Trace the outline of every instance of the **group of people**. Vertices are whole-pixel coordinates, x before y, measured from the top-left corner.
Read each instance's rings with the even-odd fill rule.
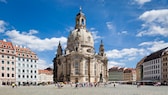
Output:
[[[93,83],[89,82],[83,83],[75,82],[77,83],[75,83],[70,82],[65,84],[68,84],[72,87],[78,88],[81,87],[99,87],[104,85],[105,88],[108,84],[109,83],[103,82],[105,83],[95,82]],[[62,88],[64,85],[64,83],[60,82],[58,82],[54,85],[58,87],[58,88]],[[116,87],[115,83],[113,83],[113,87]]]

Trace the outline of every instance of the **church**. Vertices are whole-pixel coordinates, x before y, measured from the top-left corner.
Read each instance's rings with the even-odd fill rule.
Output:
[[[76,23],[74,28],[70,33],[68,37],[67,43],[67,47],[63,51],[60,41],[57,50],[57,54],[56,54],[54,59],[53,60],[53,64],[54,68],[53,73],[54,74],[53,78],[54,82],[74,82],[72,83],[81,82],[107,82],[108,80],[108,60],[104,51],[104,48],[103,41],[100,42],[99,52],[96,54],[94,48],[94,40],[91,32],[89,32],[86,28],[86,18],[84,14],[80,8],[80,10],[78,14],[77,12],[76,19]]]

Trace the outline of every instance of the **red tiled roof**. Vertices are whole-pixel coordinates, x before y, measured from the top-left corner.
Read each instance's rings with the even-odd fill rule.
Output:
[[[9,49],[14,50],[13,46],[11,42],[7,42],[2,40],[0,40],[0,48]]]
[[[53,71],[45,70],[38,70],[39,75],[40,74],[44,74],[51,75],[53,74]]]

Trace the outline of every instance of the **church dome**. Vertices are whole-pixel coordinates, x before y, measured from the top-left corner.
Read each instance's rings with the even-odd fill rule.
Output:
[[[75,31],[74,29],[70,35],[70,39],[72,39],[75,43],[75,40],[78,40],[82,47],[83,46],[94,47],[94,40],[92,35],[91,32],[90,32],[85,29],[75,29]]]
[[[71,32],[68,38],[67,48],[71,51],[72,51],[76,48],[75,47],[83,48],[87,47],[88,50],[90,48],[92,51],[94,47],[94,40],[92,35],[91,32],[89,32],[86,28],[86,19],[84,15],[84,13],[82,13],[81,9],[80,11],[76,16],[76,22],[75,29],[71,31]]]

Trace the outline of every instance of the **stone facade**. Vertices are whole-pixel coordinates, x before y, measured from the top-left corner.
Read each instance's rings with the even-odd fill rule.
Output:
[[[15,67],[16,61],[15,62],[16,57],[15,54],[15,50],[11,42],[6,42],[6,40],[0,40],[0,85],[10,85],[12,83],[16,81]]]
[[[165,84],[168,84],[168,49],[166,49],[162,54],[162,69],[161,74],[162,72],[162,78],[161,82]]]
[[[142,58],[137,64],[136,67],[136,81],[142,81],[143,79],[143,67],[144,59],[147,57]]]
[[[113,67],[109,69],[109,81],[124,81],[124,74],[123,71],[124,73],[124,68],[117,67]]]
[[[94,40],[92,34],[86,28],[86,20],[85,16],[82,12],[81,9],[80,11],[76,16],[76,22],[75,29],[71,31],[69,36],[68,39],[67,46],[64,51],[64,54],[62,48],[62,47],[60,42],[57,49],[57,53],[53,61],[54,65],[54,80],[55,82],[59,81],[84,82],[103,82],[108,81],[108,70],[107,65],[108,60],[104,52],[104,46],[102,40],[99,49],[99,53],[97,54],[95,53],[94,46]]]
[[[136,81],[136,70],[132,68],[126,68],[124,71],[124,81],[131,82]]]
[[[51,69],[46,69],[42,70],[38,70],[38,83],[44,83],[48,84],[53,83],[53,70]]]

